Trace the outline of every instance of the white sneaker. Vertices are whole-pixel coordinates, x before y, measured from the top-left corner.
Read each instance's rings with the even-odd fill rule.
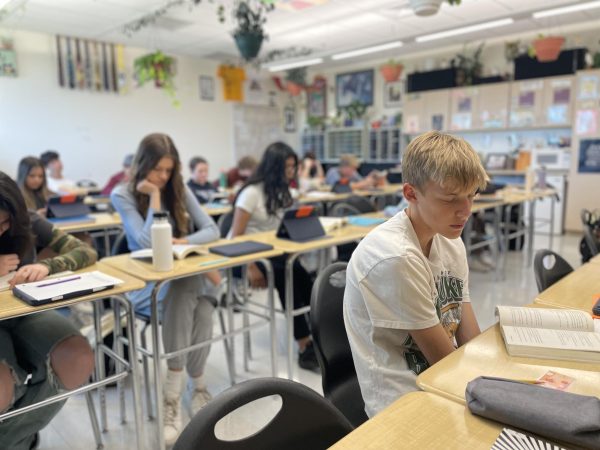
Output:
[[[163,401],[164,425],[164,437],[166,446],[172,446],[176,441],[181,431],[182,425],[180,402],[180,398],[176,399],[168,398],[165,397]]]
[[[193,389],[192,396],[190,404],[190,416],[194,417],[198,411],[208,403],[212,398],[211,394],[207,391],[206,387],[199,389]]]
[[[483,263],[477,255],[473,255],[469,260],[468,263],[469,269],[475,272],[487,272],[491,269],[490,268],[487,264]]]

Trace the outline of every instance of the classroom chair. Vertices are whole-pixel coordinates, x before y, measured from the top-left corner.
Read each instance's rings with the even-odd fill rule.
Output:
[[[368,419],[359,385],[343,319],[343,299],[346,281],[346,272],[347,262],[337,262],[330,265],[320,272],[313,286],[311,298],[311,311],[310,318],[314,345],[322,376],[322,386],[325,397],[335,405],[354,426],[358,426]]]
[[[573,271],[572,266],[558,254],[550,250],[543,249],[536,252],[534,260],[534,270],[537,287],[539,292],[544,291],[556,282]]]
[[[336,203],[331,209],[330,216],[341,217],[352,215],[355,215],[373,212],[377,210],[374,204],[367,198],[359,196],[351,196],[343,201]]]
[[[232,226],[234,214],[232,210],[231,212],[221,215],[217,221],[217,225],[220,231],[221,238],[226,238]]]
[[[314,391],[304,385],[290,380],[278,378],[257,378],[240,383],[226,390],[214,398],[194,416],[181,434],[172,450],[194,450],[202,448],[214,450],[238,450],[252,449],[273,450],[277,449],[294,450],[309,449],[313,450],[326,449],[352,431],[353,427],[343,415],[330,403]],[[264,428],[249,436],[238,440],[224,441],[215,436],[215,425],[224,417],[241,407],[253,401],[278,394],[282,400],[282,406],[275,416]]]
[[[600,252],[600,243],[596,235],[596,231],[600,225],[600,215],[598,210],[593,211],[593,212],[586,209],[581,209],[581,219],[584,233],[582,247],[584,243],[587,248],[586,256],[583,262],[587,262],[592,257],[598,255]]]

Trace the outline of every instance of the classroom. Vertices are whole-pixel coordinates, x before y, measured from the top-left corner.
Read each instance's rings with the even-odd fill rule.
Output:
[[[600,7],[595,0],[0,0],[0,450],[117,449],[469,449],[600,448]]]

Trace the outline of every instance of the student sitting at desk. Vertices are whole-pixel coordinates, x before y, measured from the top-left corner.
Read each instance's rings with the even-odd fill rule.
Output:
[[[313,152],[307,152],[302,160],[298,176],[299,182],[299,188],[301,192],[306,192],[318,189],[324,184],[325,178],[323,168]]]
[[[49,190],[60,195],[71,194],[76,194],[83,193],[82,189],[78,188],[76,182],[63,176],[63,165],[60,156],[56,151],[49,150],[41,154],[40,159],[47,171],[47,183]]]
[[[217,190],[214,185],[208,181],[209,171],[208,161],[201,157],[195,157],[190,160],[189,166],[191,173],[191,178],[188,180],[187,185],[190,189],[200,204],[204,204],[208,203],[212,200],[212,196]]]
[[[229,170],[226,175],[227,181],[227,187],[236,189],[243,185],[249,178],[254,172],[258,164],[257,160],[251,156],[244,156],[238,161],[237,166]]]
[[[360,165],[356,157],[351,154],[344,154],[340,156],[339,165],[328,170],[325,179],[325,183],[331,186],[333,186],[339,183],[344,184],[349,184],[352,190],[369,189],[378,186],[379,180],[374,171],[365,178],[363,178],[357,171]]]
[[[110,195],[113,189],[117,186],[128,182],[130,178],[131,174],[131,167],[133,162],[134,154],[127,154],[123,161],[123,167],[121,171],[117,173],[112,176],[104,187],[101,192],[102,195],[106,196]]]
[[[84,384],[89,378],[94,367],[94,354],[87,341],[69,321],[55,311],[45,311],[0,321],[0,413],[30,405],[60,393],[64,389],[72,390]],[[62,232],[33,212],[28,212],[24,199],[16,183],[0,171],[0,277],[16,271],[9,283],[11,287],[17,284],[40,280],[51,274],[67,270],[75,271],[96,262],[97,254],[92,248],[73,237]],[[58,402],[14,417],[0,422],[0,447],[21,450],[35,448],[39,440],[39,430],[45,427],[66,402]],[[36,261],[36,251],[49,246],[59,256]]]
[[[52,193],[47,187],[45,171],[41,160],[35,157],[25,157],[19,163],[17,174],[17,182],[23,195],[26,205],[29,210],[36,211],[41,216],[45,217],[48,200]]]
[[[219,239],[219,231],[213,220],[203,211],[191,192],[184,184],[181,175],[181,165],[178,152],[171,138],[165,134],[157,133],[146,136],[140,143],[134,162],[134,168],[129,184],[116,187],[111,196],[112,203],[121,216],[130,251],[151,247],[151,229],[154,211],[169,211],[169,219],[173,228],[173,244],[202,244]],[[169,353],[210,339],[212,335],[214,305],[209,297],[219,297],[218,285],[221,281],[218,272],[213,272],[211,282],[208,274],[186,277],[169,282],[166,289],[161,289],[159,298],[162,308],[162,335],[165,352]],[[193,390],[191,402],[192,416],[211,399],[203,376],[210,347],[206,346],[167,360],[168,369],[163,393],[165,442],[170,446],[175,442],[181,429],[181,400],[185,369],[192,380]],[[135,306],[135,310],[149,316],[151,295],[154,284],[150,283],[144,288],[131,294],[129,298]],[[189,217],[198,231],[191,233]]]
[[[461,139],[437,132],[428,132],[414,139],[405,150],[402,164],[404,181],[403,194],[409,206],[366,236],[359,244],[348,265],[344,301],[344,319],[367,415],[372,417],[405,393],[417,390],[416,379],[417,375],[480,333],[470,301],[468,285],[468,268],[465,248],[460,236],[470,215],[475,193],[486,185],[487,177],[476,153],[468,143]]]
[[[295,179],[298,161],[296,153],[286,144],[278,142],[268,146],[254,174],[240,190],[235,201],[234,216],[230,236],[235,237],[241,235],[276,230],[283,216],[283,209],[291,206],[293,202],[289,187],[290,182]],[[317,370],[319,366],[315,354],[306,315],[294,316],[294,335],[299,347],[299,366],[308,370]],[[312,287],[312,280],[302,265],[296,260],[293,270],[294,276],[293,284],[294,288],[293,301],[295,309],[309,305]],[[274,281],[280,300],[285,308],[285,273],[286,257],[271,258],[274,274]],[[265,271],[262,266],[253,263],[248,265],[248,277],[252,286],[262,288],[266,287]]]

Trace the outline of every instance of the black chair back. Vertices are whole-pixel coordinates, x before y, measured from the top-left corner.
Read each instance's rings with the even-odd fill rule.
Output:
[[[337,217],[343,217],[351,215],[355,215],[373,212],[377,210],[374,204],[367,198],[353,195],[342,201],[335,203],[331,209],[330,215]]]
[[[233,221],[234,214],[233,211],[230,212],[222,215],[219,219],[217,223],[218,227],[219,227],[220,233],[221,238],[226,238],[232,225]]]
[[[129,249],[125,232],[123,230],[117,237],[112,246],[111,251],[111,256],[114,256],[126,253],[129,253]]]
[[[543,249],[537,251],[534,260],[534,270],[537,287],[539,292],[544,291],[556,282],[573,271],[572,266],[563,258],[558,254],[550,250]]]
[[[234,385],[214,398],[195,415],[183,431],[174,446],[172,450],[193,450],[200,449],[223,450],[243,450],[247,449],[276,450],[326,449],[352,431],[353,427],[340,412],[321,396],[306,386],[290,380],[277,378],[256,378]],[[215,426],[217,422],[230,413],[251,402],[271,395],[279,395],[282,400],[282,406],[273,419],[262,429],[250,436],[235,441],[223,441],[215,436]]]
[[[337,262],[329,266],[319,273],[312,290],[310,319],[314,344],[322,375],[322,384],[325,397],[333,403],[355,427],[368,419],[365,408],[343,319],[343,299],[345,287],[347,263]]]

